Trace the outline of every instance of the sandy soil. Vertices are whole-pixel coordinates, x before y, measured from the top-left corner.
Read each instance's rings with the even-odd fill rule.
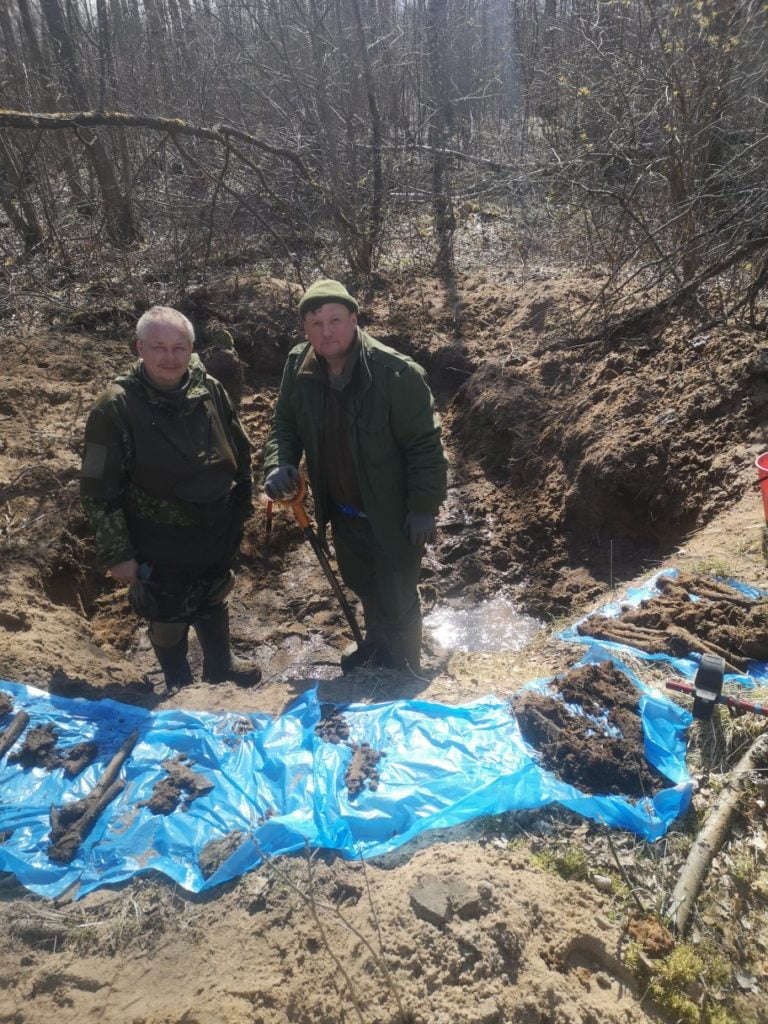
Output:
[[[0,676],[68,695],[110,696],[149,707],[279,712],[319,677],[321,700],[382,700],[415,697],[456,704],[490,692],[511,696],[523,682],[569,668],[579,653],[552,638],[554,625],[615,595],[623,584],[660,567],[724,571],[756,585],[768,582],[762,554],[762,515],[752,461],[768,444],[764,429],[768,392],[758,336],[729,326],[703,333],[682,321],[658,326],[642,336],[579,344],[569,337],[570,315],[594,293],[596,281],[565,276],[520,284],[463,279],[454,294],[434,280],[393,286],[365,304],[372,333],[419,359],[428,369],[444,418],[451,463],[451,496],[441,516],[441,538],[426,560],[422,590],[427,610],[446,601],[472,603],[503,590],[548,623],[522,651],[456,653],[429,646],[423,678],[361,672],[345,679],[338,672],[338,652],[348,641],[346,623],[289,514],[277,510],[267,545],[264,505],[249,524],[233,604],[233,637],[238,652],[259,657],[266,678],[256,691],[197,683],[174,696],[166,695],[142,628],[95,562],[76,491],[81,435],[87,409],[100,388],[131,359],[122,318],[100,318],[88,333],[56,320],[45,332],[4,329],[0,413],[0,551],[5,575],[0,601]],[[73,901],[50,903],[27,895],[10,875],[1,880],[0,1022],[99,1021],[108,1024],[266,1024],[340,1021],[493,1024],[615,1024],[665,1019],[621,960],[628,943],[626,905],[594,866],[583,880],[565,880],[542,865],[542,849],[579,843],[594,832],[573,817],[550,813],[496,819],[421,838],[390,856],[360,865],[320,855],[276,861],[203,897],[192,897],[153,875]],[[231,326],[246,369],[242,413],[258,459],[283,359],[294,329],[289,285],[241,281],[189,296],[186,308],[202,329],[213,316]],[[626,868],[653,890],[659,851],[620,834],[615,840]],[[768,1020],[766,997],[749,989],[742,1019]],[[372,751],[357,765],[364,784],[376,774]]]

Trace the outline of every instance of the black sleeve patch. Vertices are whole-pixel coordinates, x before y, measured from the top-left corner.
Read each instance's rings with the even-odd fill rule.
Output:
[[[90,442],[86,444],[81,470],[81,474],[82,478],[99,479],[103,478],[107,460],[108,450],[106,445],[98,444]]]

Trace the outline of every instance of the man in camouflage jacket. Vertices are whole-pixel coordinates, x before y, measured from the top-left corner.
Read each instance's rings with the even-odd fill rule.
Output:
[[[446,495],[446,467],[439,422],[423,369],[408,357],[378,342],[357,326],[358,303],[340,282],[323,278],[308,288],[298,306],[307,341],[293,348],[288,356],[265,456],[265,491],[270,498],[283,497],[295,490],[299,461],[304,453],[320,530],[330,521],[338,565],[343,581],[360,597],[365,619],[366,647],[345,652],[341,665],[345,671],[364,661],[420,671],[422,620],[417,586],[425,544],[434,539],[436,514]]]
[[[234,585],[233,560],[239,548],[244,522],[252,510],[252,480],[249,442],[223,386],[209,374],[193,351],[194,331],[189,319],[170,307],[152,307],[137,323],[137,348],[140,358],[129,374],[117,378],[97,400],[87,419],[81,477],[81,498],[95,534],[98,557],[116,581],[130,585],[129,597],[134,611],[149,621],[149,636],[169,689],[189,684],[193,679],[187,656],[189,626],[193,624],[203,651],[203,677],[210,682],[230,680],[245,686],[259,681],[259,669],[240,664],[231,656],[227,596]]]

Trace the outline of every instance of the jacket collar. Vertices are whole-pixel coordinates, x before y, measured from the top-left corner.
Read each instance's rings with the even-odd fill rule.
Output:
[[[306,379],[313,379],[329,386],[335,390],[342,390],[350,383],[358,365],[363,369],[365,361],[364,359],[363,332],[358,328],[347,356],[342,374],[337,378],[332,378],[328,372],[326,361],[317,355],[315,351],[309,343],[298,370],[297,376]],[[370,373],[366,364],[363,371],[370,380]]]

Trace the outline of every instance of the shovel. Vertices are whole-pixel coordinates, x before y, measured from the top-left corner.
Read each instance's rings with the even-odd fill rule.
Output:
[[[299,490],[293,498],[275,500],[277,504],[290,507],[305,538],[310,544],[333,591],[338,600],[358,647],[362,649],[365,643],[353,611],[342,589],[330,564],[328,557],[315,532],[303,505],[303,500],[306,493],[306,479],[300,474]]]

